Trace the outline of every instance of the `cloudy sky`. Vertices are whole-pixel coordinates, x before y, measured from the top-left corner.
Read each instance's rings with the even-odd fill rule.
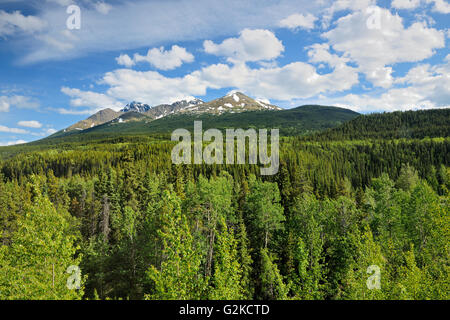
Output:
[[[234,89],[256,98],[265,99],[284,108],[290,108],[305,104],[322,104],[346,107],[362,113],[399,110],[438,108],[450,106],[450,53],[448,48],[450,3],[446,0],[245,0],[155,0],[137,1],[115,0],[0,0],[0,146],[39,139],[85,118],[96,111],[107,107],[117,110],[133,100],[155,105],[192,97],[210,100],[224,95]]]

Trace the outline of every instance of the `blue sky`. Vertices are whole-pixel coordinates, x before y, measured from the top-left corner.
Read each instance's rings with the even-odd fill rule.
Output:
[[[90,0],[0,0],[0,146],[36,140],[62,129],[104,108],[119,109],[132,100],[155,105],[196,96],[208,102],[233,90],[238,90],[254,98],[265,99],[284,108],[290,108],[305,104],[320,104],[346,107],[363,113],[450,107],[450,53],[448,48],[450,3],[446,0],[338,0],[334,1],[278,0],[239,1],[199,0],[112,1]],[[80,19],[70,8],[80,9]],[[73,28],[79,20],[79,28]]]

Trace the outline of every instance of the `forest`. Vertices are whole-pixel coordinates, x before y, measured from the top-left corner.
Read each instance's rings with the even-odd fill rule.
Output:
[[[91,136],[90,140],[70,138],[0,149],[0,299],[64,299],[235,300],[246,299],[269,300],[408,300],[449,299],[450,218],[449,213],[450,165],[449,110],[362,115],[337,127],[303,134],[289,134],[291,126],[280,139],[280,169],[275,176],[259,176],[260,165],[172,165],[169,155],[174,145],[163,133]],[[78,288],[67,288],[73,274],[67,269],[72,266],[78,267],[80,280]],[[379,287],[368,286],[374,267],[379,271]]]

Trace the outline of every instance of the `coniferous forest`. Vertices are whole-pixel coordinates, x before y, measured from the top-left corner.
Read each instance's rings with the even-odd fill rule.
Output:
[[[173,165],[169,156],[175,143],[162,133],[76,139],[43,140],[40,144],[0,148],[0,299],[256,299],[260,300],[401,299],[449,299],[449,267],[450,220],[449,212],[450,167],[449,110],[360,116],[335,128],[300,134],[282,135],[280,139],[280,168],[275,176],[260,176],[259,165]],[[80,279],[75,288],[67,289],[75,275]],[[368,285],[378,271],[379,286]],[[79,275],[71,271],[70,266],[79,267]]]

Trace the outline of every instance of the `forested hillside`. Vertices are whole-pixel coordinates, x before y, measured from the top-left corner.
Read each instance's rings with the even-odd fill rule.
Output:
[[[334,140],[374,139],[379,138],[395,139],[402,138],[446,137],[450,135],[450,109],[437,109],[435,110],[428,110],[385,113],[381,113],[366,115],[362,115],[353,120],[348,122],[341,126],[326,131],[316,135],[315,138],[321,141]]]
[[[170,154],[174,143],[166,139],[167,135],[100,135],[94,140],[61,140],[52,148],[51,139],[33,145],[0,149],[3,159],[0,166],[0,298],[81,299],[420,299],[449,299],[449,230],[450,147],[448,110],[361,116],[330,131],[304,137],[287,135],[281,138],[279,171],[275,176],[259,177],[259,165],[171,165]],[[72,265],[81,267],[82,282],[79,290],[67,290],[67,268]],[[374,265],[380,268],[381,288],[372,290],[367,288],[368,268]],[[383,134],[384,123],[396,124],[395,128],[406,128],[411,135],[399,135],[396,129]],[[239,123],[225,122],[223,126],[239,127]],[[330,122],[339,121],[330,116]]]
[[[205,113],[201,114],[185,114],[168,116],[154,121],[147,119],[140,121],[127,122],[121,123],[115,120],[98,126],[81,131],[69,132],[61,131],[48,138],[41,141],[38,143],[58,143],[62,141],[73,142],[77,141],[97,139],[103,137],[112,137],[130,135],[147,135],[162,134],[169,135],[174,130],[180,128],[185,128],[192,131],[194,121],[202,121],[204,129],[215,128],[278,128],[283,135],[299,135],[336,127],[358,116],[359,114],[350,110],[341,108],[321,106],[302,106],[294,109],[275,111],[250,111],[239,113],[226,113],[219,115]],[[120,118],[126,119],[126,114]],[[142,119],[147,117],[141,115]]]

